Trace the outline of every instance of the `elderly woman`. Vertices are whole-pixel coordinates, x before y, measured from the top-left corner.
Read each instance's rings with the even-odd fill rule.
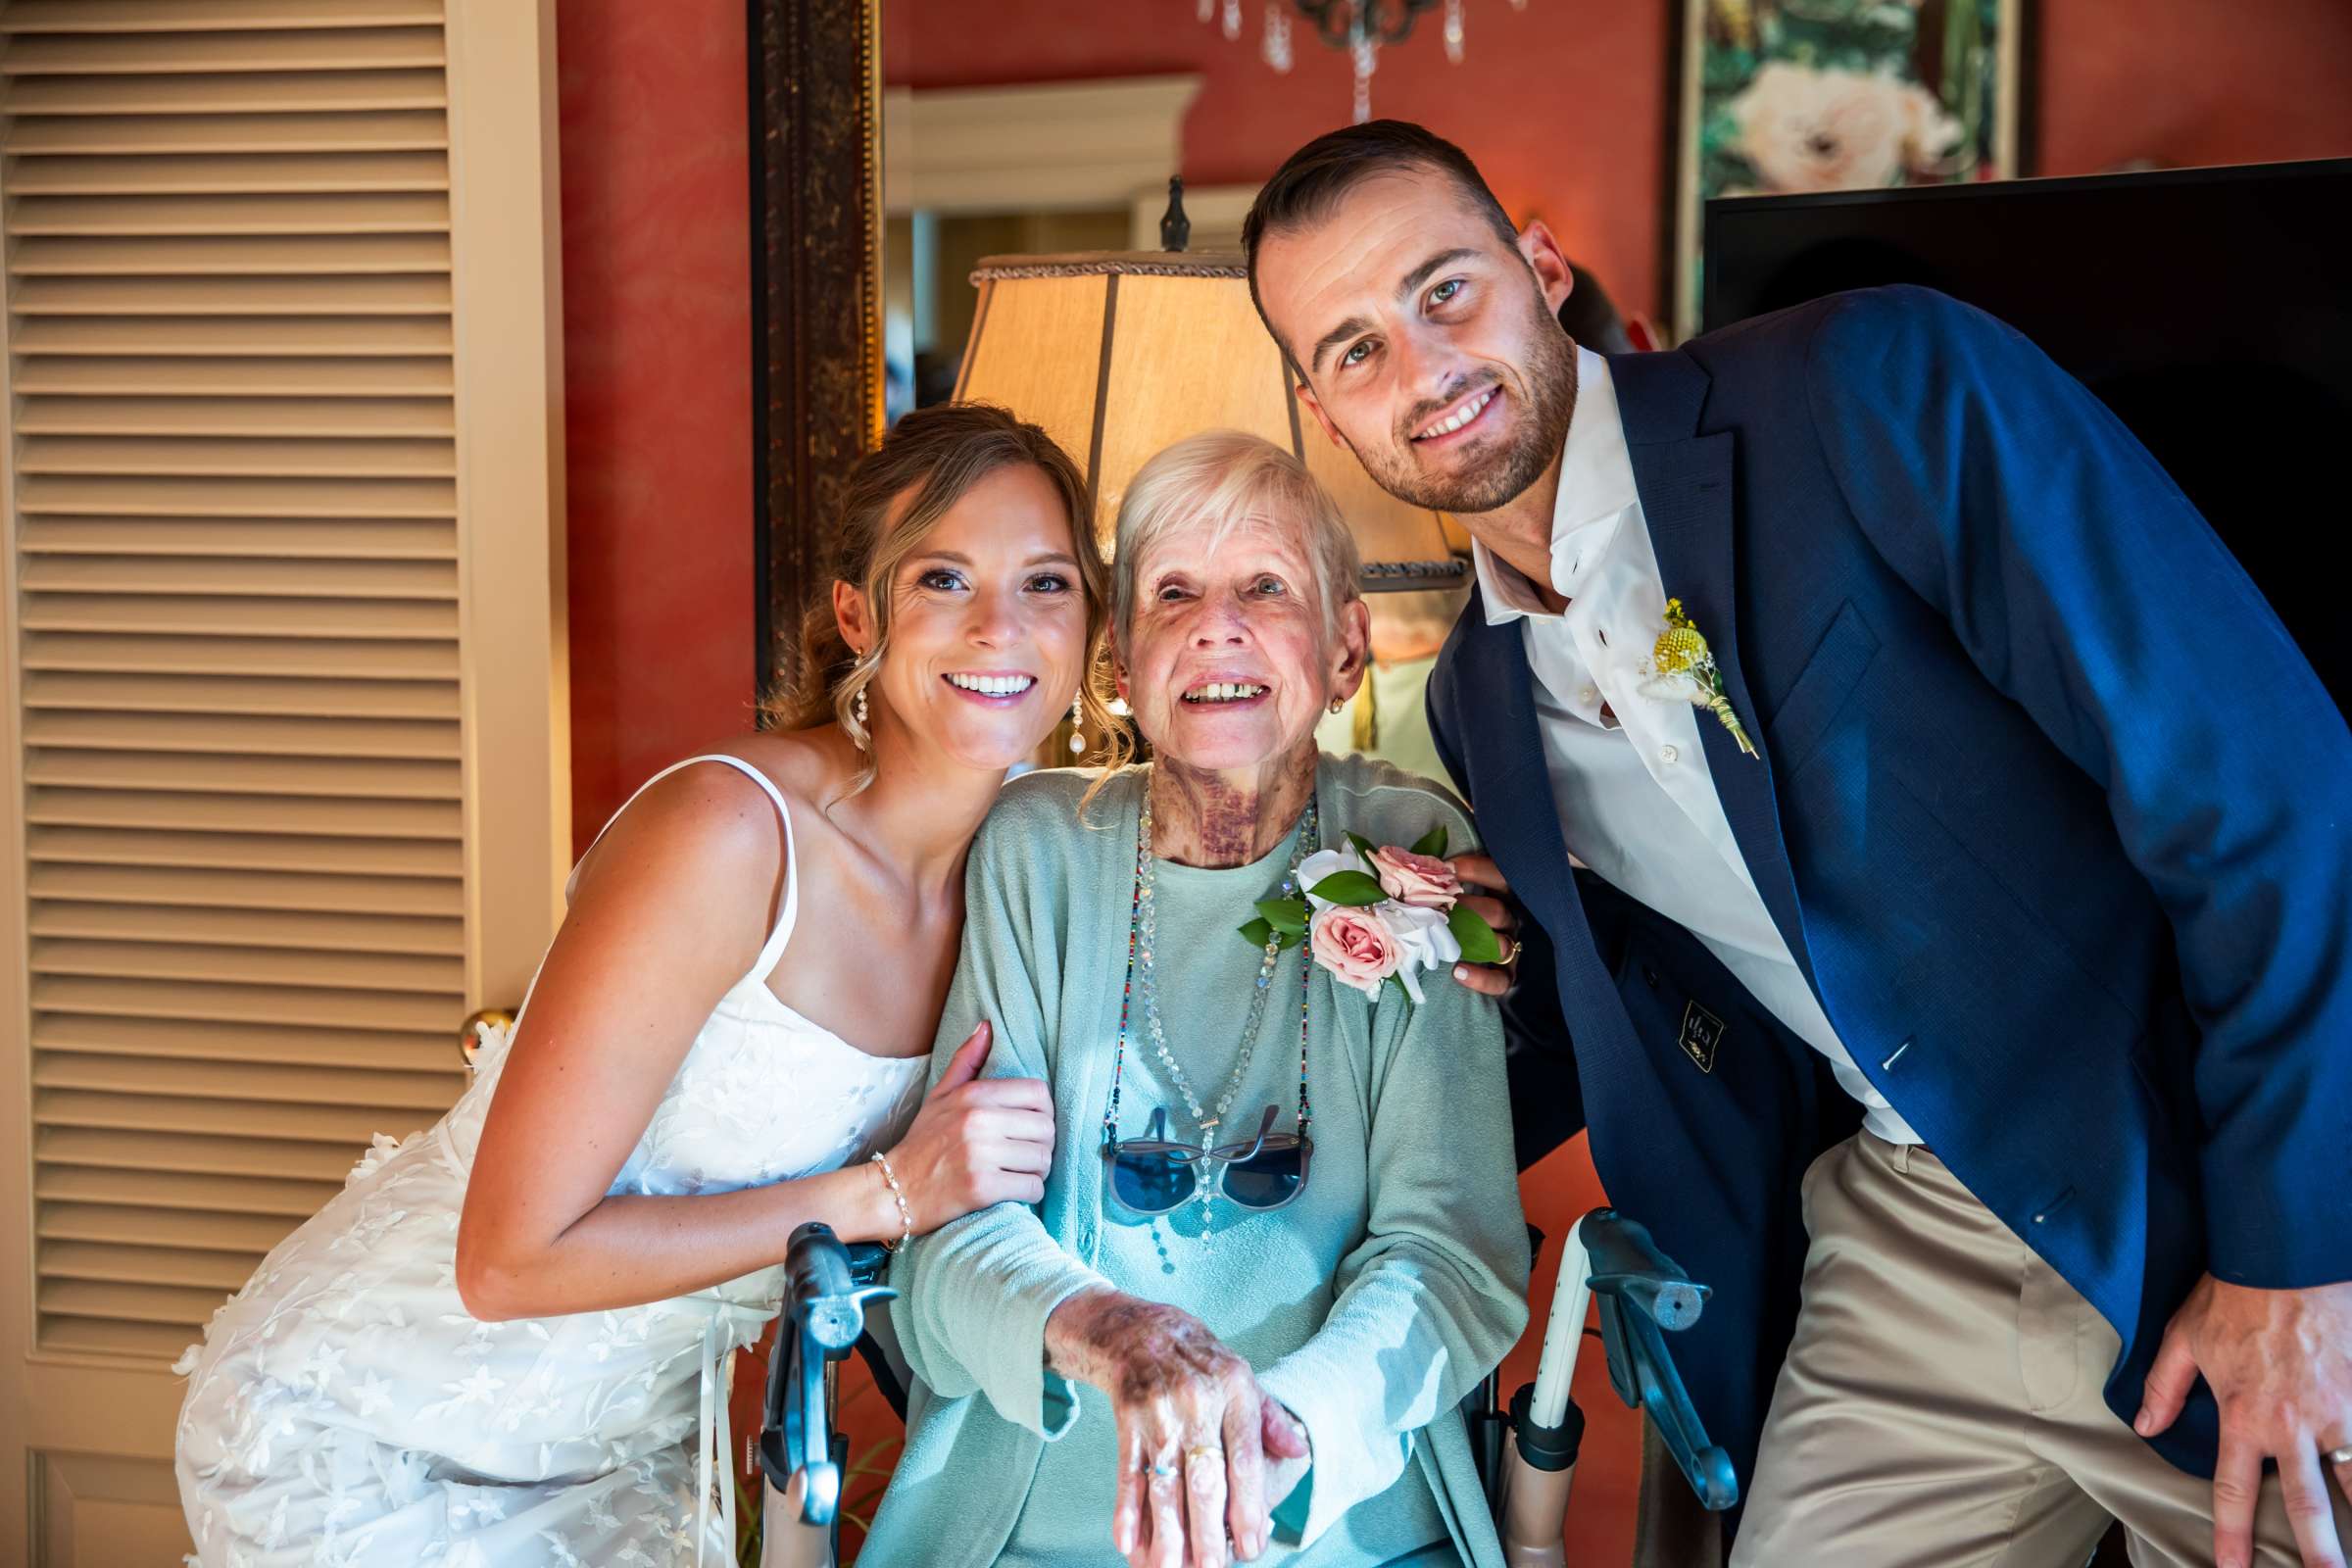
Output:
[[[1119,513],[1113,600],[1118,683],[1155,760],[1097,776],[1052,771],[1015,780],[983,827],[969,862],[964,949],[939,1037],[953,1045],[984,1017],[996,1027],[990,1073],[1045,1079],[1054,1102],[1058,1150],[1041,1208],[1003,1202],[914,1241],[893,1264],[898,1331],[918,1381],[905,1454],[860,1559],[868,1565],[1217,1565],[1234,1556],[1294,1564],[1499,1564],[1500,1550],[1473,1471],[1459,1402],[1520,1335],[1529,1257],[1513,1164],[1500,1028],[1494,1005],[1452,978],[1441,940],[1433,973],[1381,979],[1395,958],[1352,939],[1343,917],[1289,945],[1250,923],[1257,905],[1313,885],[1351,844],[1410,846],[1438,827],[1463,848],[1470,824],[1449,797],[1380,762],[1320,757],[1315,721],[1353,693],[1367,657],[1355,550],[1336,508],[1293,456],[1254,438],[1219,433],[1174,445],[1139,472]],[[1389,893],[1442,903],[1445,887],[1393,885],[1412,861],[1374,863]]]

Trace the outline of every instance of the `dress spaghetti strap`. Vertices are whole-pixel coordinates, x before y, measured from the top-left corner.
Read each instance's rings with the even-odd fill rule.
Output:
[[[611,827],[639,796],[665,777],[695,763],[710,761],[729,765],[753,779],[770,799],[782,819],[785,844],[785,888],[776,920],[752,970],[739,983],[763,982],[779,961],[797,920],[798,891],[798,864],[791,812],[783,794],[760,769],[733,755],[713,753],[681,760],[651,775],[612,815],[567,876],[564,892],[568,903],[581,866]]]

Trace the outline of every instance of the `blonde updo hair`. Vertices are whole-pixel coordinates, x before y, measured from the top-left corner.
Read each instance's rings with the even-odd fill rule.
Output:
[[[1079,688],[1091,729],[1117,735],[1101,675],[1108,628],[1108,571],[1091,526],[1092,508],[1083,471],[1042,428],[993,405],[954,401],[903,415],[878,447],[856,465],[821,581],[851,583],[865,596],[875,640],[861,657],[851,649],[842,633],[828,594],[813,596],[804,617],[798,676],[764,707],[769,728],[804,729],[837,722],[860,749],[869,749],[870,736],[855,715],[856,703],[888,656],[896,571],[951,509],[987,475],[1012,465],[1026,464],[1044,474],[1063,504],[1086,599],[1087,648]],[[870,759],[849,794],[870,785],[875,772]],[[893,518],[892,507],[911,491],[906,506]]]

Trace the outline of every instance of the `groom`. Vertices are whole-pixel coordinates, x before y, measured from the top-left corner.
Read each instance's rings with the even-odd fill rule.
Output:
[[[1253,293],[1314,416],[1394,495],[1458,515],[1474,534],[1478,588],[1428,688],[1434,736],[1532,924],[1508,1012],[1524,1163],[1586,1126],[1603,1185],[1716,1295],[1676,1351],[1703,1418],[1747,1484],[1733,1563],[2080,1563],[2114,1515],[2135,1539],[2135,1562],[2341,1565],[2352,1526],[2352,735],[2277,618],[2193,509],[2107,411],[2012,329],[1933,292],[1892,288],[1833,297],[1656,354],[1602,359],[1558,328],[1571,273],[1542,222],[1517,231],[1465,156],[1419,126],[1385,121],[1331,133],[1298,151],[1262,189],[1245,230]]]

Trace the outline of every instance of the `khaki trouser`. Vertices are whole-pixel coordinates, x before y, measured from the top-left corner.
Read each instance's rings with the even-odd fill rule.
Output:
[[[2105,1320],[1961,1186],[1934,1154],[1861,1134],[1821,1156],[1802,1184],[1809,1248],[1799,1322],[1771,1402],[1751,1494],[1732,1556],[1734,1568],[2081,1568],[2114,1517],[2126,1527],[2133,1564],[2211,1564],[2211,1483],[2175,1470],[2108,1409],[2100,1393],[2121,1342]],[[2257,1520],[2257,1563],[2298,1563],[2278,1479],[2267,1475]],[[2331,1488],[2339,1533],[2352,1547],[2352,1507]]]

